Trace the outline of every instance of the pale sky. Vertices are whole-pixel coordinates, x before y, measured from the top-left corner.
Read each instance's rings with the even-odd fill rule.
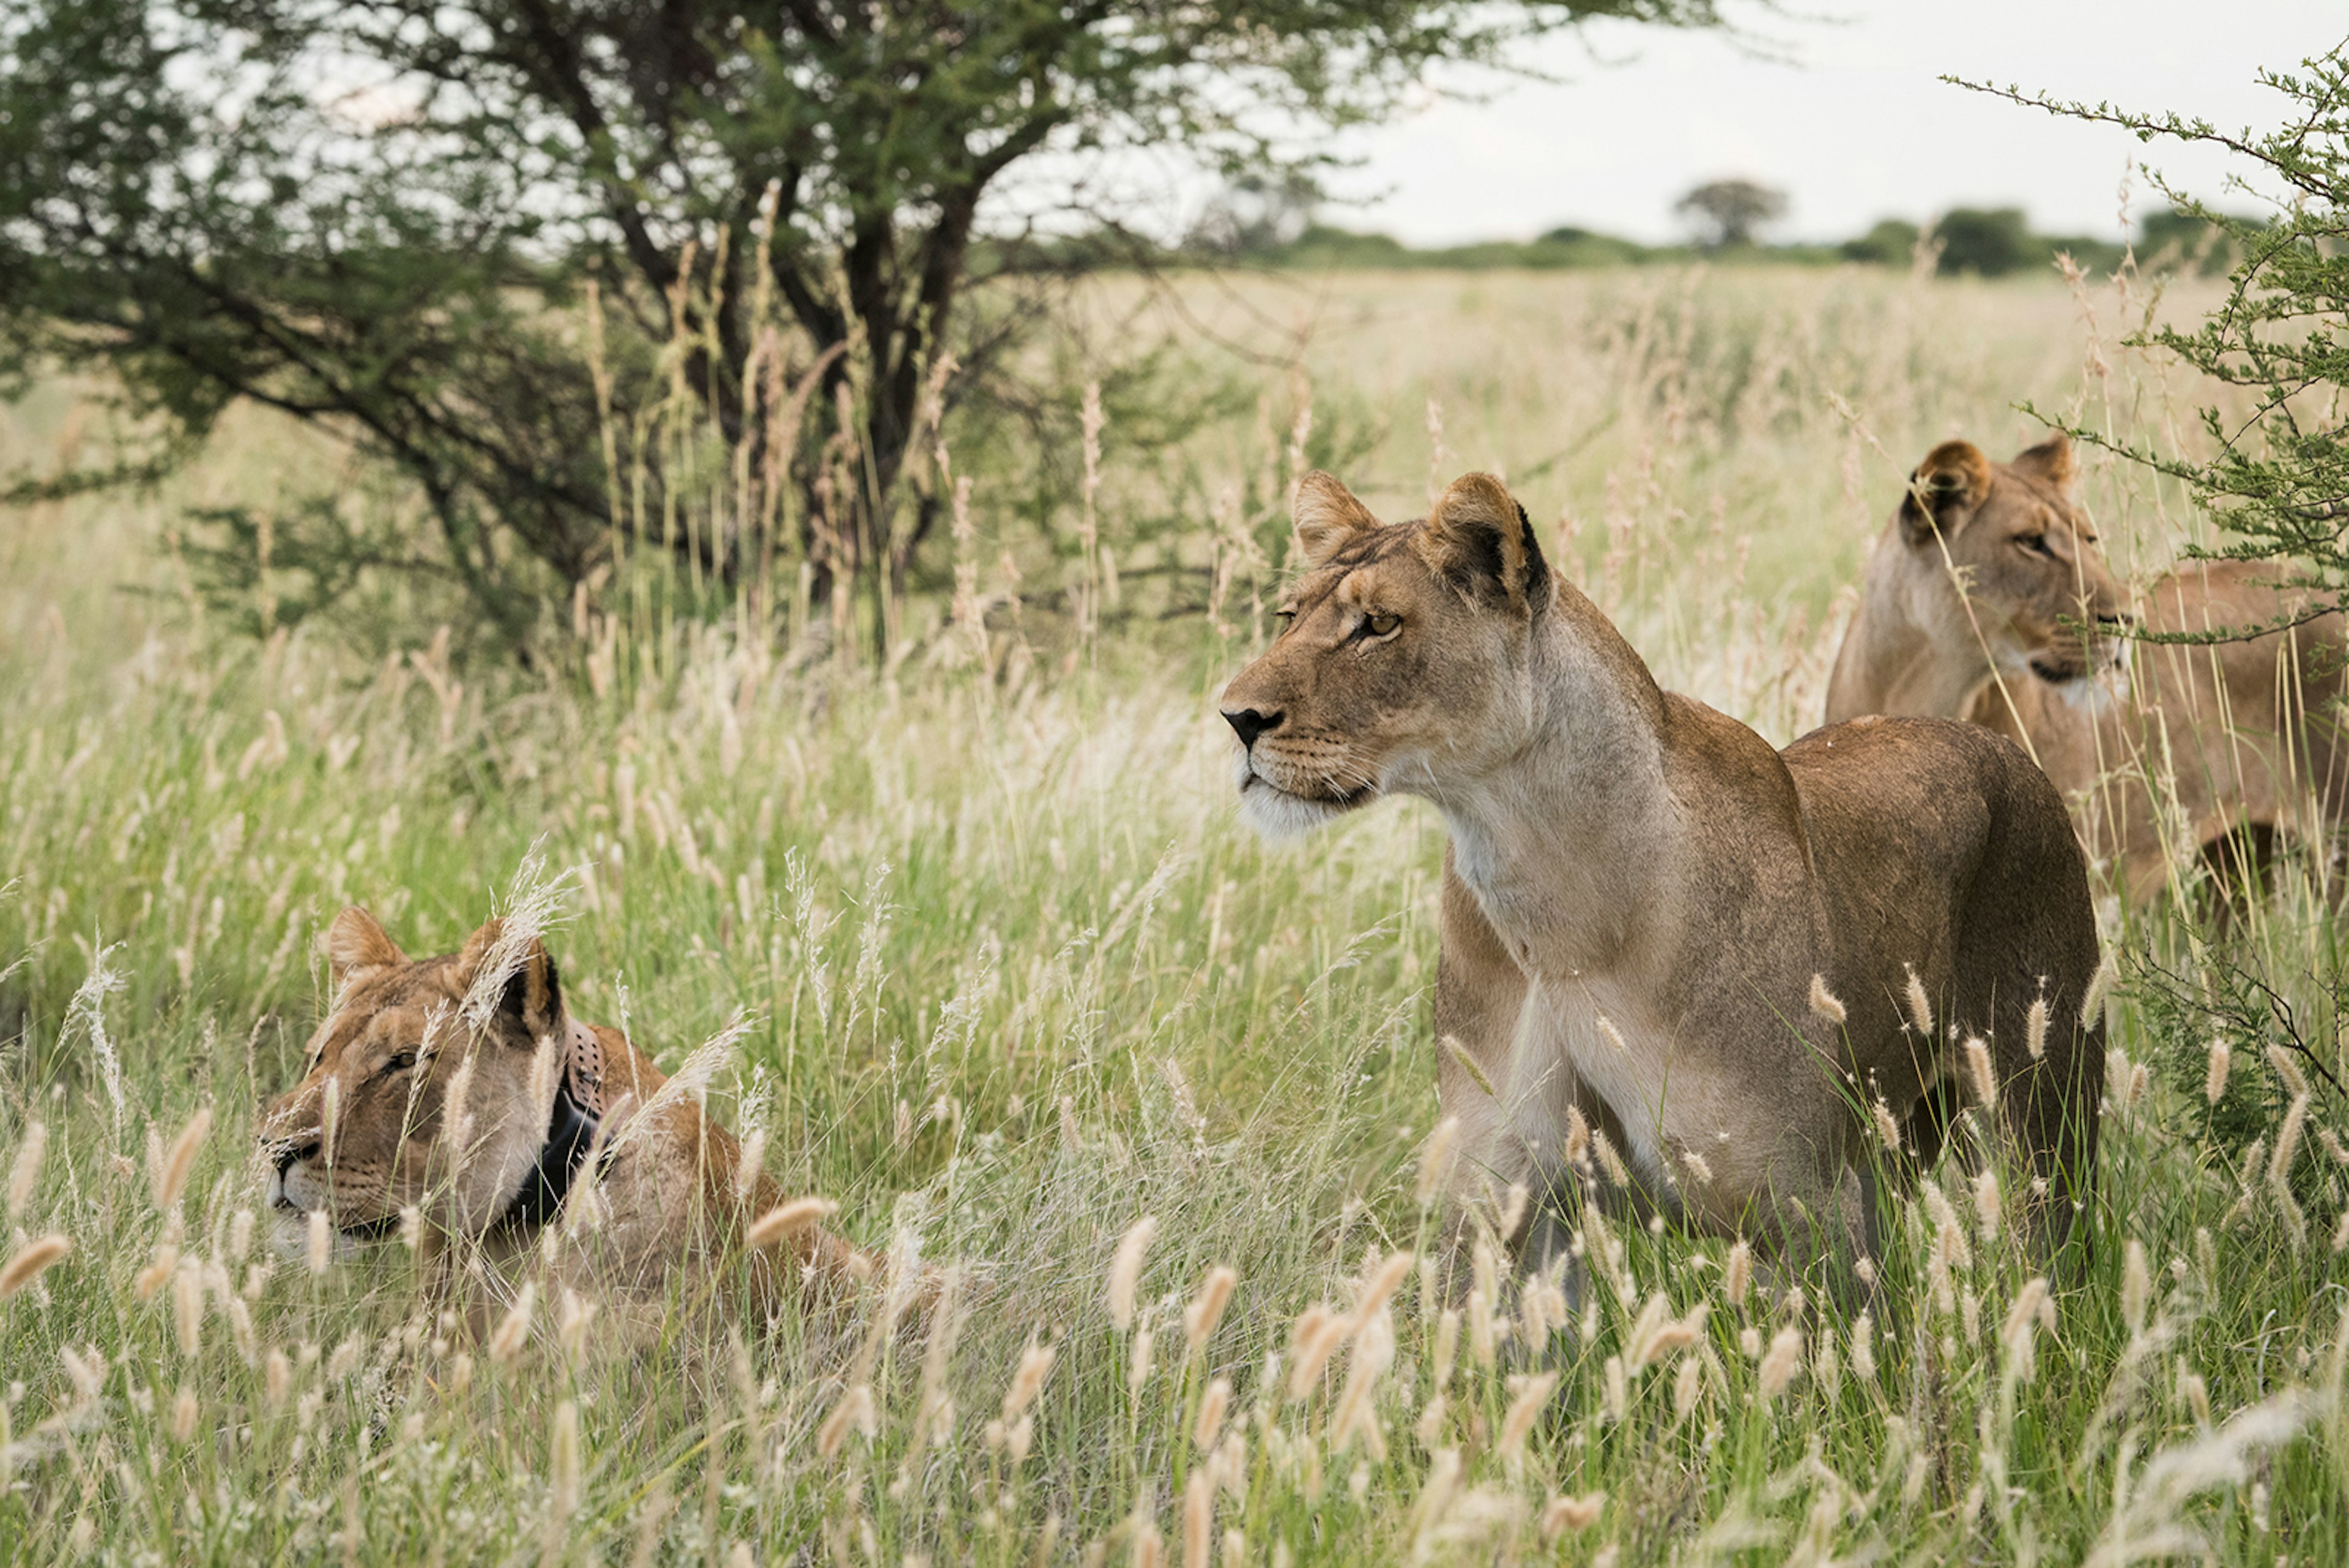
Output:
[[[1702,179],[1740,174],[1785,189],[1792,199],[1788,218],[1769,238],[1843,239],[1886,215],[1920,220],[1953,205],[2021,205],[2042,232],[2119,235],[2119,189],[2134,158],[2213,198],[2229,166],[2215,156],[2069,120],[1940,83],[1942,73],[2047,91],[2059,97],[2197,114],[2225,130],[2277,124],[2283,100],[2252,81],[2259,67],[2289,68],[2349,36],[2349,6],[2337,0],[1788,0],[1787,11],[1815,9],[1825,20],[1751,13],[1753,30],[1782,42],[1793,64],[1756,57],[1716,37],[1611,26],[1590,35],[1600,61],[1572,39],[1551,40],[1538,63],[1570,81],[1499,87],[1487,103],[1433,102],[1405,119],[1350,139],[1366,165],[1340,182],[1353,194],[1385,193],[1371,207],[1333,207],[1324,216],[1344,226],[1381,229],[1417,245],[1531,235],[1565,223],[1657,242],[1684,235],[1671,203]],[[2136,180],[2134,211],[2158,200]]]

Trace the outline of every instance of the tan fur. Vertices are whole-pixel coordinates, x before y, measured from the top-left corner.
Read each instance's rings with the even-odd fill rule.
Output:
[[[2093,1169],[2101,1025],[2082,1026],[2081,1004],[2099,959],[2083,861],[2056,794],[2013,744],[1962,723],[1878,720],[1819,732],[1778,753],[1749,729],[1692,700],[1665,692],[1596,606],[1549,571],[1525,515],[1496,480],[1474,474],[1454,483],[1423,523],[1300,532],[1304,569],[1283,609],[1286,629],[1224,692],[1223,710],[1244,742],[1237,767],[1244,814],[1270,833],[1300,829],[1391,793],[1427,797],[1449,825],[1434,1027],[1475,1065],[1439,1052],[1439,1096],[1465,1131],[1459,1202],[1516,1181],[1550,1200],[1577,1184],[1564,1147],[1577,1118],[1605,1135],[1632,1168],[1632,1200],[1718,1234],[1751,1233],[1789,1253],[1870,1249],[1869,1100],[1881,1096],[1914,1151],[1933,1153],[1945,1121],[1936,1102],[1967,1033],[1992,1039],[2005,1123],[2054,1191],[2049,1236],[2063,1234]],[[1556,1203],[1542,1201],[1520,1231],[1527,1261],[1544,1266],[1565,1244]],[[1910,966],[1932,1000],[1937,1028],[1922,1037],[1902,1024]],[[2053,1012],[2044,1060],[2028,1058],[2026,1016],[2043,996]],[[1840,1029],[1808,1004],[1816,975],[1847,1010]],[[1326,518],[1336,481],[1317,475],[1301,492]]]
[[[2062,434],[1999,465],[1965,442],[1947,442],[1927,457],[1870,560],[1860,605],[1837,659],[1826,711],[1830,723],[1874,712],[1969,719],[2025,743],[2065,797],[2091,857],[2111,862],[2122,891],[2135,900],[2159,890],[2188,857],[2218,851],[2238,836],[2327,837],[2349,806],[2349,762],[2337,739],[2345,649],[2344,618],[2328,613],[2290,630],[2211,646],[2137,644],[2081,631],[2140,619],[2150,631],[2199,631],[2274,624],[2314,607],[2308,597],[2274,586],[2282,568],[2252,561],[2187,565],[2133,597],[2110,574],[2078,499],[2076,466]]]
[[[490,920],[455,954],[409,961],[366,911],[349,908],[336,919],[326,939],[335,1003],[311,1040],[305,1078],[269,1107],[259,1127],[273,1209],[291,1220],[323,1207],[347,1239],[381,1233],[412,1208],[435,1238],[476,1238],[497,1254],[514,1255],[538,1243],[537,1230],[508,1216],[546,1140],[563,1049],[572,1029],[554,961],[535,937],[520,945],[511,976],[497,976],[502,925]],[[667,1077],[618,1030],[591,1025],[603,1059],[605,1161],[591,1156],[555,1220],[575,1242],[560,1252],[567,1282],[607,1294],[658,1294],[681,1277],[691,1289],[706,1290],[740,1252],[748,1221],[785,1199],[762,1170],[744,1195],[735,1189],[741,1147],[688,1095],[657,1099]],[[788,1257],[752,1253],[747,1260],[754,1299],[770,1312],[802,1272],[831,1278],[870,1273],[870,1262],[849,1243],[812,1228],[784,1243]],[[450,1089],[461,1075],[466,1079],[464,1156],[452,1146]],[[331,1084],[333,1148],[325,1146]]]

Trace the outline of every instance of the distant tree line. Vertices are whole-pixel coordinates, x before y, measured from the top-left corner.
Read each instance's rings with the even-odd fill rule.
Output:
[[[1692,218],[1702,234],[1691,244],[1653,245],[1578,226],[1553,227],[1529,241],[1489,241],[1454,246],[1416,248],[1388,235],[1288,215],[1284,225],[1234,231],[1237,243],[1209,246],[1195,235],[1189,249],[1284,268],[1549,269],[1665,263],[1698,259],[1827,265],[1847,261],[1905,268],[1923,265],[1938,275],[1996,277],[2051,269],[2061,254],[2086,270],[2113,270],[2132,249],[2139,265],[2221,275],[2238,258],[2240,245],[2221,225],[2190,212],[2168,207],[2144,216],[2130,244],[2105,237],[2044,234],[2032,229],[2023,208],[1953,208],[1925,223],[1889,217],[1841,244],[1764,243],[1754,234],[1784,210],[1782,194],[1744,182],[1720,182],[1691,192],[1676,208]]]

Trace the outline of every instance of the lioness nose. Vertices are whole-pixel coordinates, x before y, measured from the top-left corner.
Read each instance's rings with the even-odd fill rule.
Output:
[[[1245,748],[1252,748],[1255,740],[1262,733],[1276,728],[1281,723],[1284,715],[1278,711],[1268,714],[1254,708],[1237,711],[1224,710],[1223,715],[1237,735]]]

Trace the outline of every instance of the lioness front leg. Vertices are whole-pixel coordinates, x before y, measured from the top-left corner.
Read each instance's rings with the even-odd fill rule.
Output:
[[[1445,1198],[1445,1242],[1455,1265],[1469,1245],[1479,1215],[1501,1233],[1497,1239],[1513,1252],[1517,1272],[1530,1278],[1557,1270],[1569,1302],[1580,1303],[1580,1264],[1572,1252],[1575,1173],[1562,1158],[1566,1134],[1562,1107],[1587,1098],[1570,1079],[1571,1067],[1562,1060],[1550,1064],[1552,1075],[1530,1085],[1519,1084],[1516,1052],[1530,986],[1453,867],[1452,851],[1447,847],[1442,901],[1441,950],[1434,1004],[1440,1115],[1459,1120],[1458,1149]],[[1526,1194],[1512,1216],[1507,1193],[1514,1187]]]

